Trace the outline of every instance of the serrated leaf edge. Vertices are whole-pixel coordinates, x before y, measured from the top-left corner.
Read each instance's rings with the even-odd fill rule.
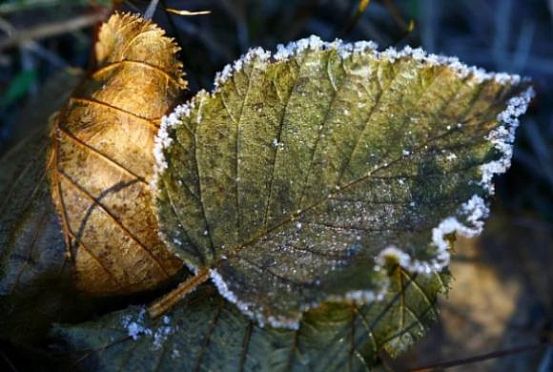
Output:
[[[217,93],[221,85],[254,60],[259,68],[272,62],[288,61],[306,51],[336,50],[341,58],[345,59],[355,54],[370,53],[375,59],[393,61],[402,58],[412,58],[424,66],[446,66],[452,69],[461,79],[470,77],[472,82],[476,84],[492,80],[501,85],[511,84],[516,85],[530,80],[515,74],[488,72],[481,68],[464,64],[458,58],[426,53],[423,49],[406,46],[399,51],[391,47],[379,53],[376,42],[368,41],[345,43],[339,38],[332,42],[324,42],[318,36],[312,36],[285,45],[279,44],[275,54],[258,47],[251,49],[239,59],[226,66],[216,75],[212,92],[201,90],[187,103],[177,106],[172,113],[162,118],[161,125],[155,140],[154,153],[156,162],[154,166],[154,176],[150,184],[153,194],[157,195],[159,175],[168,167],[163,151],[173,143],[168,131],[182,124],[182,118],[189,118],[197,101]],[[453,234],[470,238],[480,235],[484,227],[484,221],[489,215],[488,202],[475,193],[457,209],[456,213],[443,219],[432,231],[431,243],[436,249],[436,255],[427,261],[416,260],[399,247],[391,246],[384,248],[376,257],[375,271],[382,271],[386,261],[391,259],[409,272],[428,275],[440,272],[449,265],[451,255],[449,251],[450,245],[447,236]],[[497,115],[499,125],[485,136],[501,154],[499,159],[480,165],[481,179],[478,184],[488,197],[494,194],[493,176],[507,172],[511,164],[516,129],[519,125],[519,117],[525,113],[531,100],[535,95],[533,88],[529,87],[525,91],[509,100],[505,109]],[[251,310],[252,304],[241,302],[228,286],[218,272],[212,268],[210,277],[223,297],[238,306],[243,313],[258,321],[260,325],[267,323],[276,328],[299,329],[301,315],[296,319],[273,317],[265,318]],[[341,296],[333,296],[327,301],[353,301],[359,303],[368,303],[382,299],[389,285],[389,280],[383,280],[379,290],[351,291]],[[303,312],[320,305],[320,303],[304,305],[301,310]],[[167,242],[167,237],[160,231],[161,238]],[[198,269],[187,264],[194,273]]]

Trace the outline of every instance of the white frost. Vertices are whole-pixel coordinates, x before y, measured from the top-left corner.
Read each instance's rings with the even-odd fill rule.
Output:
[[[470,76],[474,82],[478,83],[488,80],[494,80],[501,84],[517,84],[522,80],[520,76],[503,73],[492,73],[479,68],[463,64],[457,58],[427,53],[420,48],[414,48],[407,46],[400,50],[389,48],[381,52],[377,51],[377,44],[371,41],[360,41],[353,43],[345,43],[338,39],[332,42],[322,41],[318,36],[312,36],[284,45],[278,45],[277,50],[274,54],[259,47],[251,49],[239,59],[232,63],[227,65],[216,75],[212,94],[216,93],[224,83],[246,66],[254,66],[261,69],[266,68],[271,61],[276,62],[286,61],[308,51],[336,50],[342,59],[346,59],[360,53],[371,53],[375,59],[394,61],[401,58],[412,58],[418,61],[423,65],[446,65],[458,74],[461,79]],[[157,137],[154,152],[156,163],[156,169],[155,174],[163,172],[167,168],[167,164],[163,150],[172,144],[168,129],[180,124],[183,118],[190,115],[191,108],[195,106],[194,98],[189,103],[177,107],[171,115],[164,117]],[[507,125],[504,129],[513,134],[518,122],[515,118],[523,113],[533,93],[529,91],[523,95],[512,99],[506,111],[499,115],[498,119]],[[481,168],[484,175],[482,182],[492,191],[491,178],[495,174],[504,172],[509,167],[510,155],[499,161],[489,163]],[[505,143],[504,133],[492,132],[489,139],[500,147]],[[154,191],[156,186],[156,178],[152,184]],[[506,146],[501,151],[509,152]],[[200,92],[198,96],[206,92]]]
[[[386,265],[387,261],[390,260],[397,262],[400,266],[405,267],[409,266],[411,261],[411,257],[406,253],[402,251],[395,246],[389,246],[381,251],[378,255],[375,260],[376,264],[382,267]]]
[[[159,175],[159,174],[163,172],[168,168],[168,164],[165,158],[164,150],[168,148],[173,143],[173,139],[171,136],[170,129],[180,124],[183,118],[189,116],[193,102],[192,100],[191,103],[178,106],[175,109],[170,115],[162,117],[160,127],[154,141],[154,148],[153,150],[155,162],[154,167],[154,176],[150,184],[151,189],[156,193]]]
[[[121,321],[121,325],[127,332],[128,336],[132,338],[135,341],[143,337],[148,337],[152,342],[152,346],[153,350],[158,350],[162,348],[169,335],[173,334],[179,330],[175,327],[171,325],[171,318],[165,314],[162,318],[160,326],[150,328],[145,325],[146,311],[143,307],[135,317],[128,315],[122,317]]]
[[[152,335],[152,330],[148,328],[144,325],[144,320],[146,312],[146,309],[141,309],[136,319],[133,320],[131,316],[127,316],[123,317],[121,321],[121,325],[126,329],[128,334],[133,340],[137,340],[143,335]]]
[[[502,124],[499,127],[491,131],[486,137],[502,155],[500,159],[488,163],[481,166],[480,170],[482,174],[482,178],[480,182],[481,186],[491,194],[495,193],[492,181],[494,175],[504,173],[510,166],[513,153],[512,147],[515,137],[515,132],[519,124],[518,117],[522,115],[526,110],[529,103],[534,95],[533,89],[529,88],[520,96],[514,97],[509,100],[507,108],[497,116],[497,120]]]
[[[299,324],[300,318],[294,319],[284,318],[271,316],[266,317],[259,313],[252,310],[255,309],[255,305],[241,301],[229,287],[220,274],[214,269],[210,269],[210,277],[217,288],[219,293],[226,299],[237,306],[242,313],[257,321],[262,328],[267,323],[273,327],[278,328],[284,328],[296,330],[299,329]]]
[[[469,237],[480,234],[484,225],[484,219],[490,214],[483,196],[493,194],[493,176],[505,172],[510,165],[515,131],[518,124],[518,117],[524,113],[534,93],[530,88],[521,95],[510,100],[505,110],[496,117],[500,125],[486,136],[501,155],[499,159],[480,166],[481,180],[477,182],[483,192],[474,195],[461,205],[455,213],[443,219],[432,231],[429,242],[436,250],[434,258],[424,261],[417,260],[397,246],[388,246],[377,255],[375,270],[380,270],[389,258],[395,260],[409,271],[421,273],[429,273],[441,271],[450,262],[449,243],[446,236],[455,233]],[[237,73],[246,68],[265,69],[272,62],[278,63],[287,61],[309,51],[336,50],[341,59],[353,58],[361,53],[366,54],[377,60],[395,61],[402,58],[411,58],[419,62],[421,67],[442,65],[447,66],[461,78],[468,78],[468,82],[475,84],[491,80],[501,84],[518,84],[523,80],[520,76],[503,73],[492,73],[480,68],[465,65],[456,58],[427,53],[419,48],[406,47],[401,50],[390,48],[378,52],[376,43],[370,42],[345,43],[340,40],[325,42],[316,36],[311,37],[287,44],[277,46],[277,51],[273,54],[260,48],[252,49],[238,60],[226,66],[216,76],[212,94],[217,93],[225,83]],[[157,138],[154,152],[156,161],[154,193],[158,175],[166,170],[168,165],[164,155],[165,149],[171,145],[171,128],[183,124],[183,117],[189,117],[192,109],[198,107],[193,98],[189,103],[176,108],[172,114],[164,118]],[[228,300],[236,304],[243,313],[255,319],[262,325],[266,322],[275,327],[298,328],[300,319],[284,319],[265,316],[256,311],[254,305],[240,301],[235,293],[231,291],[227,284],[216,270],[210,270],[210,276],[221,294]],[[380,299],[384,292],[368,291],[352,291],[339,298],[366,303]],[[138,335],[145,331],[137,326],[129,324],[129,334]],[[276,138],[271,145],[277,148],[283,146]],[[450,152],[446,159],[453,162],[457,156]],[[411,155],[410,151],[406,149],[401,153],[405,156]],[[317,304],[311,304],[300,310],[309,309]],[[410,206],[414,208],[416,203],[411,202]],[[457,127],[461,128],[462,124],[458,122]],[[198,96],[206,93],[202,91]]]
[[[261,67],[269,62],[271,55],[270,51],[266,51],[259,47],[251,49],[244,55],[239,59],[235,61],[231,64],[225,66],[222,71],[217,73],[215,77],[214,84],[216,88],[225,82],[236,73],[241,71],[243,68],[245,66],[252,63],[252,61],[256,61]]]

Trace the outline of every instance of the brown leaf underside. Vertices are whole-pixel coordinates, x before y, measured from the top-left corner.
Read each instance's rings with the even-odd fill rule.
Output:
[[[54,122],[51,151],[54,161],[50,173],[53,197],[61,218],[65,239],[75,266],[77,285],[82,291],[98,294],[117,294],[150,289],[172,277],[182,266],[182,262],[168,252],[158,237],[156,218],[150,208],[150,194],[148,183],[151,179],[154,161],[152,151],[159,120],[172,106],[186,84],[182,78],[182,66],[175,56],[178,48],[161,30],[151,23],[136,16],[115,14],[101,28],[96,48],[98,67],[73,94]]]

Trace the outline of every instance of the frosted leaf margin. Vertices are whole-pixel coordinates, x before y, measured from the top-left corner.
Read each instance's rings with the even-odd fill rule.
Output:
[[[345,43],[338,39],[332,42],[325,42],[315,35],[284,45],[278,45],[275,54],[258,47],[251,49],[239,59],[223,68],[215,77],[214,88],[210,94],[203,89],[187,103],[179,106],[169,115],[162,118],[160,129],[155,140],[154,154],[156,161],[154,175],[151,185],[153,192],[157,195],[158,175],[167,169],[167,162],[163,151],[172,144],[172,140],[169,134],[169,129],[179,126],[184,118],[189,117],[198,100],[202,101],[207,96],[217,93],[220,86],[254,60],[258,69],[273,62],[287,61],[306,51],[336,50],[341,58],[345,59],[357,54],[370,52],[375,59],[394,61],[408,56],[419,62],[424,66],[447,66],[461,78],[471,77],[472,81],[476,83],[492,80],[499,84],[509,84],[516,85],[527,79],[515,74],[488,72],[484,69],[464,64],[458,58],[426,53],[423,49],[407,46],[400,50],[389,48],[381,52],[377,50],[377,44],[371,41],[362,41],[351,43]],[[480,196],[475,194],[460,206],[454,215],[444,218],[432,231],[431,243],[436,249],[435,257],[427,261],[415,260],[398,246],[387,246],[375,258],[375,270],[379,271],[391,260],[409,272],[428,275],[442,271],[450,262],[448,235],[455,234],[469,238],[477,236],[482,232],[485,220],[489,214],[488,203]],[[506,109],[496,116],[500,125],[488,133],[486,137],[501,154],[500,158],[480,166],[481,180],[477,183],[489,196],[494,194],[493,176],[507,172],[511,164],[515,132],[519,124],[518,117],[525,113],[529,103],[535,94],[531,86],[521,94],[509,100]],[[217,271],[212,268],[209,275],[222,296],[236,305],[244,314],[257,321],[262,326],[267,323],[276,328],[298,329],[301,315],[296,319],[287,319],[264,316],[254,311],[255,305],[240,301]],[[389,283],[384,282],[379,290],[351,291],[339,296],[330,296],[329,301],[351,301],[363,304],[381,300],[386,292]],[[307,304],[300,311],[306,311],[320,304]],[[163,240],[167,240],[160,231]],[[190,267],[194,272],[198,268]]]

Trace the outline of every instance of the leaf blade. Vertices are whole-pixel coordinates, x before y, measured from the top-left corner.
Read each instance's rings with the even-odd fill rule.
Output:
[[[378,271],[389,256],[415,273],[443,269],[448,259],[446,235],[456,232],[469,236],[479,233],[488,210],[485,202],[492,185],[488,165],[497,170],[507,169],[516,117],[523,112],[532,94],[526,92],[527,84],[515,76],[489,74],[460,65],[456,60],[424,55],[418,50],[376,52],[371,44],[325,44],[313,37],[296,43],[292,49],[283,49],[273,56],[257,48],[223,71],[212,94],[202,92],[166,120],[158,137],[158,167],[157,208],[165,238],[174,251],[192,267],[208,268],[221,293],[255,319],[277,326],[295,327],[303,310],[330,299],[357,299],[372,302],[387,280]]]
[[[182,65],[175,56],[179,49],[156,25],[135,15],[115,13],[101,28],[95,48],[98,66],[74,92],[60,113],[52,130],[54,163],[49,173],[50,181],[54,186],[53,197],[63,222],[64,234],[69,245],[76,272],[77,287],[88,294],[105,295],[127,294],[152,289],[169,280],[181,269],[182,263],[168,251],[157,235],[157,222],[150,208],[151,197],[148,184],[152,177],[153,159],[151,152],[159,118],[172,106],[186,84],[182,76]]]
[[[197,293],[164,317],[153,320],[147,318],[145,310],[134,307],[105,316],[99,320],[78,325],[61,325],[54,328],[53,335],[65,344],[83,370],[108,371],[118,369],[131,369],[140,371],[191,370],[220,370],[227,369],[248,371],[253,370],[340,370],[349,363],[351,370],[365,370],[378,365],[378,353],[381,348],[397,353],[410,346],[423,333],[410,323],[400,330],[393,321],[400,308],[399,295],[403,289],[409,305],[420,319],[422,327],[426,328],[435,317],[435,303],[437,294],[447,291],[442,285],[442,280],[448,281],[448,273],[442,273],[442,278],[421,276],[412,279],[420,286],[428,289],[431,303],[426,303],[414,286],[406,285],[401,289],[397,280],[392,280],[392,288],[382,302],[356,307],[351,304],[326,304],[307,313],[298,330],[284,330],[256,325],[220,296],[209,286],[202,287]],[[366,319],[380,320],[367,323]],[[401,338],[404,333],[411,336]]]

